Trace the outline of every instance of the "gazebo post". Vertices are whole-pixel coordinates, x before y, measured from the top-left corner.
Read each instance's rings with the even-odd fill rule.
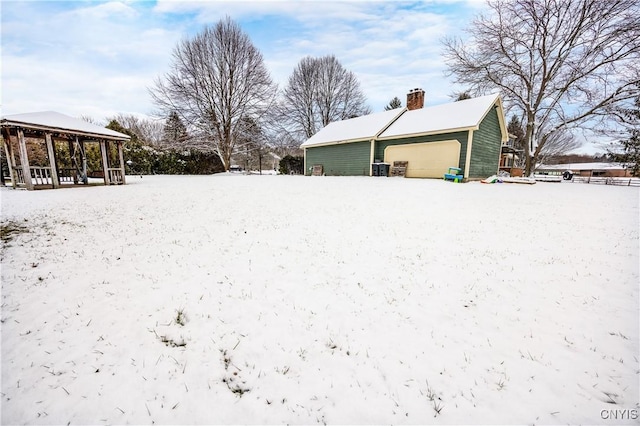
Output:
[[[80,147],[82,158],[82,176],[83,184],[84,184],[88,185],[87,166],[87,160],[85,148],[84,144],[84,140],[79,140],[77,136],[76,137],[76,142],[77,142],[79,147]]]
[[[20,129],[18,129],[17,132],[18,141],[20,157],[21,165],[23,173],[25,184],[28,190],[33,190],[34,187],[31,175],[28,157],[28,152],[26,146],[26,142],[24,136],[24,132]]]
[[[119,158],[121,173],[121,180],[122,185],[126,185],[125,172],[125,166],[123,152],[123,142],[121,141],[116,142],[118,150]]]
[[[79,148],[80,146],[80,153],[82,156],[82,182],[86,185],[90,184],[89,183],[89,178],[87,175],[87,153],[84,149],[84,140],[79,140],[77,136],[76,137],[76,143],[77,141]]]
[[[17,188],[17,174],[15,158],[13,149],[11,145],[10,130],[6,128],[2,128],[3,131],[4,147],[10,174],[12,181],[12,186],[14,189]]]
[[[51,133],[47,132],[45,135],[45,139],[47,147],[47,151],[49,158],[51,170],[51,177],[54,190],[55,189],[59,188],[60,185],[57,171],[55,153]]]
[[[70,162],[71,163],[70,165],[73,169],[73,181],[74,185],[79,183],[78,182],[78,174],[76,173],[77,169],[77,162],[73,161],[75,160],[74,151],[74,142],[70,137],[66,140],[68,141],[68,146]]]
[[[109,171],[109,164],[107,152],[108,147],[108,143],[104,140],[100,140],[100,151],[101,149],[103,168],[104,182],[105,186],[110,184]]]

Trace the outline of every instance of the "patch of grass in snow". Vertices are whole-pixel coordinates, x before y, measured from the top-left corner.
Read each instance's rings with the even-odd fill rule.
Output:
[[[178,309],[177,312],[175,319],[174,318],[175,323],[181,326],[185,326],[187,319],[184,309]]]
[[[7,244],[13,239],[15,235],[30,232],[28,228],[22,223],[14,221],[8,221],[0,224],[0,239],[3,244]]]
[[[231,358],[227,351],[228,350],[220,350],[222,355],[224,367],[227,374],[223,377],[222,381],[227,387],[231,392],[241,397],[246,393],[252,390],[246,386],[246,382],[242,380],[239,376],[239,372],[242,370],[236,366],[232,362]],[[230,366],[234,366],[234,371],[230,371]]]
[[[174,347],[186,347],[186,341],[182,338],[179,340],[175,340],[165,335],[158,335],[156,331],[154,330],[153,329],[154,334],[155,334],[157,339],[159,340],[167,346]]]
[[[159,336],[160,341],[164,343],[168,346],[175,347],[184,347],[186,346],[186,342],[182,339],[177,341],[167,337],[168,336]]]
[[[434,417],[437,417],[441,412],[444,407],[444,405],[440,402],[434,400],[433,405],[434,413],[435,411]]]
[[[444,407],[442,400],[437,394],[433,388],[429,384],[427,380],[426,382],[427,387],[424,393],[420,389],[420,393],[425,396],[432,403],[432,407],[435,413],[433,417],[437,417],[441,412]]]

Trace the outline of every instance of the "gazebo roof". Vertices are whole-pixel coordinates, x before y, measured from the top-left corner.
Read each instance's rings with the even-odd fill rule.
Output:
[[[45,111],[43,112],[38,112],[18,114],[3,116],[0,122],[1,127],[18,127],[37,130],[54,131],[71,135],[87,136],[101,139],[124,140],[129,140],[130,136],[72,117],[53,111]]]

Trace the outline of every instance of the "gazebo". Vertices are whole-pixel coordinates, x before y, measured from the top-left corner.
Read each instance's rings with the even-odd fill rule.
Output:
[[[123,156],[123,143],[129,140],[131,136],[53,111],[47,111],[4,116],[0,121],[3,143],[13,188],[40,189],[52,188],[56,189],[65,186],[89,185],[89,178],[100,178],[106,185],[117,184],[125,184],[125,170]],[[87,149],[92,147],[98,161],[88,170]],[[99,148],[99,158],[97,154],[96,144]],[[15,153],[16,149],[18,153],[17,159]]]

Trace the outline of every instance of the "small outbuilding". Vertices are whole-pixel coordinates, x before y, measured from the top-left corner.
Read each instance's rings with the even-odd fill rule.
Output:
[[[116,184],[125,184],[125,169],[123,157],[123,143],[129,140],[131,136],[53,111],[47,111],[4,116],[0,121],[3,143],[13,188],[40,189],[89,184],[89,178],[99,178],[105,185]],[[91,167],[88,167],[88,149],[93,153]]]
[[[375,171],[387,169],[376,167],[381,163],[385,165],[401,164],[405,177],[442,178],[450,167],[460,168],[465,179],[482,179],[497,173],[500,165],[501,147],[508,139],[501,97],[496,94],[424,108],[424,90],[415,88],[407,96],[407,107],[331,123],[303,143],[305,166],[305,174],[343,175],[381,175]]]

